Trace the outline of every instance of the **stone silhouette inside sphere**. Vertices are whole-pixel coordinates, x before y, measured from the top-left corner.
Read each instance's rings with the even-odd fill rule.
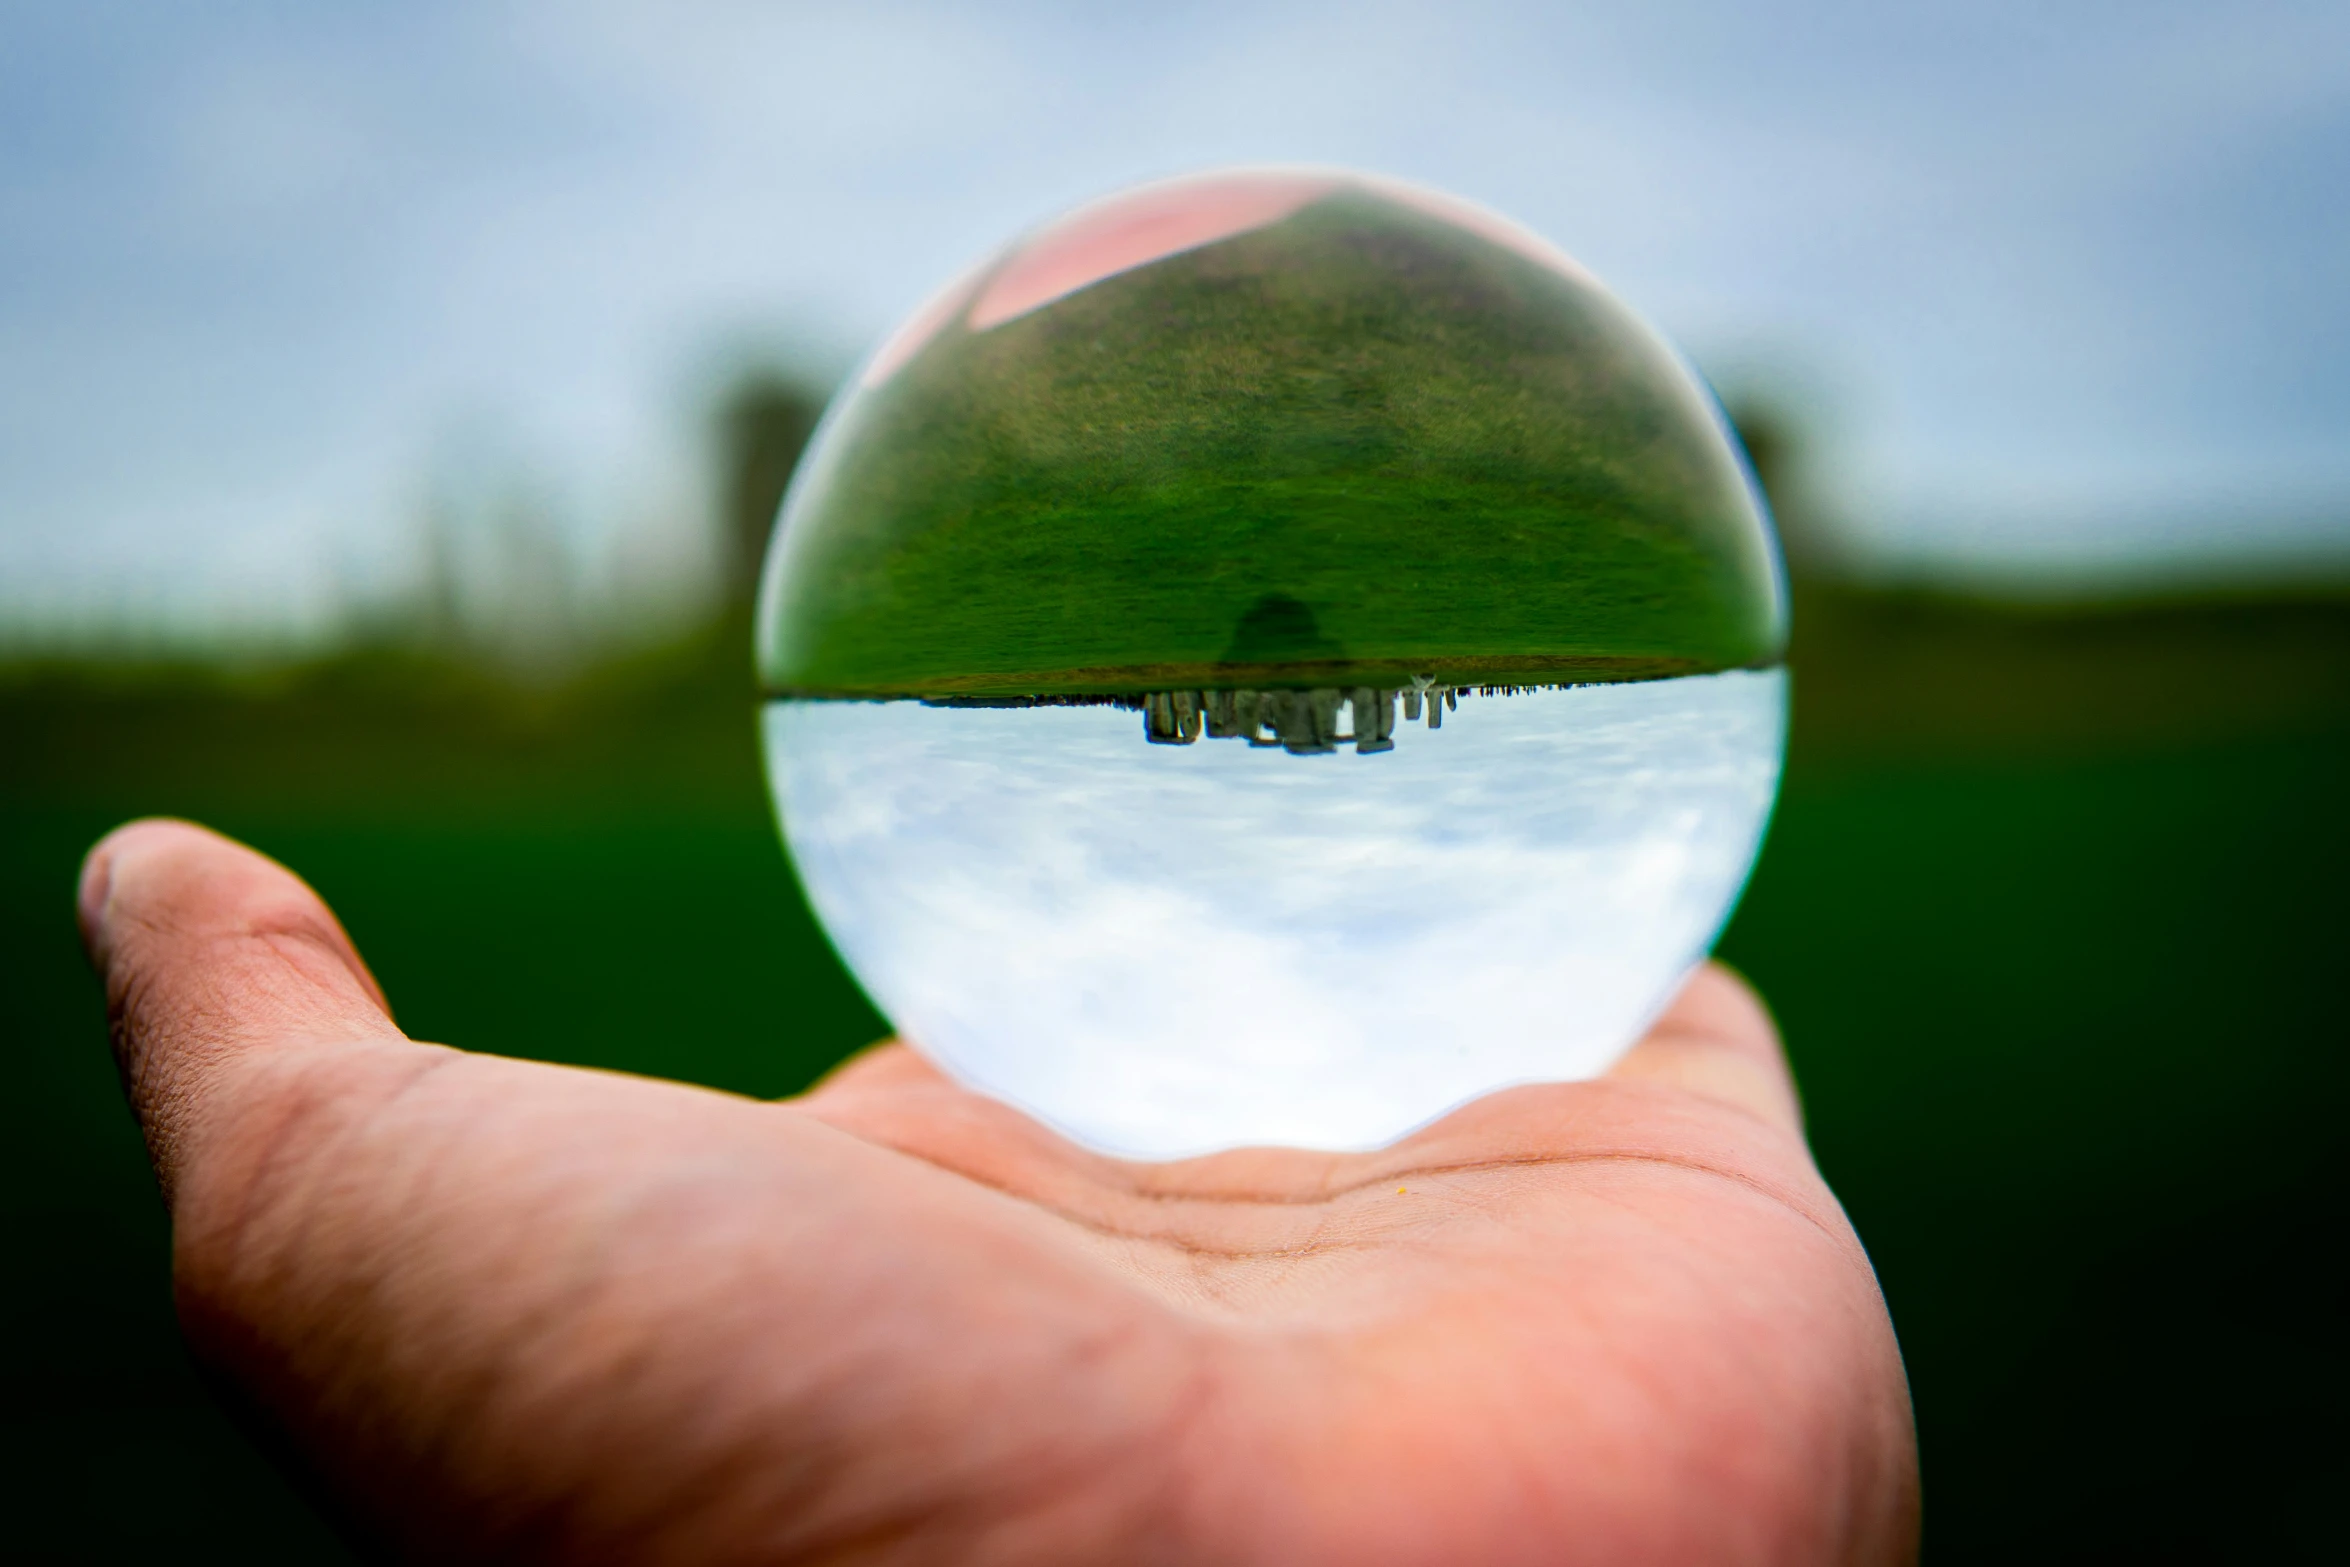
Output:
[[[845,960],[906,1038],[956,1076],[1105,1151],[1167,1158],[1245,1144],[1375,1147],[1493,1088],[1605,1071],[1705,954],[1748,872],[1776,789],[1784,728],[1785,596],[1767,520],[1711,397],[1666,344],[1563,254],[1498,217],[1432,192],[1347,173],[1277,170],[1205,175],[1112,196],[1039,231],[947,288],[880,347],[829,413],[787,496],[762,588],[758,631],[769,767],[802,881]]]

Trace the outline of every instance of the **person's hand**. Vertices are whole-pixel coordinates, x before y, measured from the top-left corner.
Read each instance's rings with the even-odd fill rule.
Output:
[[[1384,1151],[1350,1156],[1261,1149],[1155,1166],[1093,1156],[889,1045],[784,1104],[409,1042],[329,911],[291,873],[188,825],[143,823],[94,850],[81,887],[86,935],[106,981],[123,1076],[173,1215],[177,1300],[190,1345],[361,1534],[396,1555],[438,1561],[1000,1563],[1882,1563],[1910,1557],[1918,1524],[1914,1442],[1902,1366],[1868,1260],[1809,1158],[1772,1026],[1739,982],[1709,967],[1609,1079],[1496,1093]]]

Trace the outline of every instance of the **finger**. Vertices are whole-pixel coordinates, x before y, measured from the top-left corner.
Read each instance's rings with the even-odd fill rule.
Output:
[[[83,868],[79,904],[85,941],[106,985],[111,1029],[127,1095],[144,1129],[167,1199],[223,1085],[263,1057],[365,1041],[401,1042],[378,988],[333,915],[303,881],[271,860],[204,829],[180,822],[142,821],[117,830],[93,848]]]
[[[962,1085],[908,1045],[892,1039],[850,1057],[791,1105],[832,1127],[1003,1189],[1039,1193],[1056,1187],[1077,1170],[1097,1174],[1113,1161],[1079,1146],[1022,1109]]]
[[[890,1038],[861,1049],[838,1063],[801,1096],[804,1100],[951,1086],[951,1081],[932,1063],[898,1039]]]
[[[1644,1038],[1607,1074],[1615,1080],[1657,1083],[1731,1105],[1800,1134],[1803,1122],[1800,1102],[1776,1028],[1758,996],[1741,978],[1720,963],[1708,962],[1693,971],[1685,986]]]
[[[1102,1164],[1011,1108],[965,1089],[904,1043],[889,1040],[850,1057],[798,1102],[832,1125],[957,1168],[971,1169],[1017,1155],[1022,1165]],[[1692,971],[1683,988],[1645,1036],[1606,1075],[1611,1080],[1649,1083],[1725,1104],[1799,1136],[1803,1131],[1801,1106],[1775,1026],[1753,989],[1725,966],[1709,962]],[[1294,1150],[1222,1154],[1197,1164],[1217,1167],[1219,1179],[1230,1179],[1236,1162],[1296,1163]]]

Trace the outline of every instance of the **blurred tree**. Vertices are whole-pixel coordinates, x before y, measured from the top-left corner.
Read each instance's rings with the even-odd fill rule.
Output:
[[[824,396],[798,380],[770,371],[756,371],[738,380],[722,398],[718,418],[718,476],[724,600],[730,610],[747,605],[755,594],[760,566],[786,486],[823,408]]]
[[[420,514],[422,577],[406,610],[409,640],[429,651],[541,681],[568,675],[594,656],[609,637],[616,607],[595,598],[575,531],[567,522],[557,497],[508,458],[475,453],[436,477]]]
[[[1808,475],[1806,441],[1796,418],[1778,404],[1766,398],[1748,397],[1731,400],[1726,411],[1769,504],[1791,576],[1823,575],[1834,552]]]

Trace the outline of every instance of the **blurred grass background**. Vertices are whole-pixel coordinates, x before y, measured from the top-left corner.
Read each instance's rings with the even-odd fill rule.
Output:
[[[1876,589],[1798,572],[1793,751],[1782,805],[1751,889],[1721,945],[1778,1010],[1803,1084],[1818,1154],[1877,1262],[1911,1370],[1924,1451],[1929,1561],[2280,1561],[2329,1558],[2343,1515],[2343,1290],[2329,1263],[2343,1232],[2343,897],[2350,865],[2350,596],[2330,589],[2072,604]],[[169,1307],[166,1225],[117,1087],[70,912],[77,858],[106,827],[143,812],[189,815],[250,841],[306,875],[341,913],[412,1033],[466,1047],[694,1080],[763,1096],[790,1093],[883,1029],[810,920],[774,833],[755,749],[746,566],[809,420],[807,399],[769,383],[730,404],[723,502],[733,521],[737,587],[707,621],[659,642],[522,674],[456,644],[382,635],[311,660],[248,665],[21,660],[0,670],[0,1000],[15,1078],[0,1135],[2,1555],[21,1560],[337,1561],[341,1548],[208,1398],[179,1346]]]

